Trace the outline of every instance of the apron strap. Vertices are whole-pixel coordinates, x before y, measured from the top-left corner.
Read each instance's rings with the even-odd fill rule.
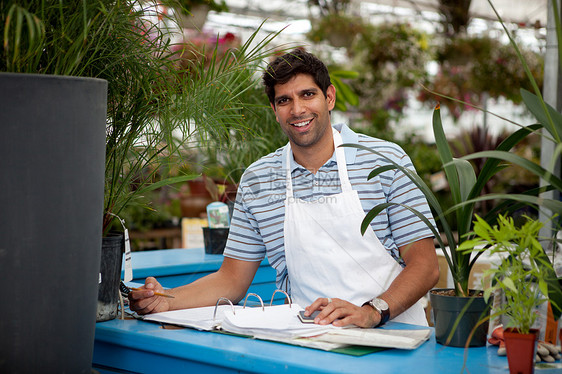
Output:
[[[292,151],[291,148],[290,143],[287,143],[287,145],[284,150],[285,154],[286,179],[286,198],[292,198],[293,196],[293,190],[291,170],[291,161],[290,163]]]
[[[332,128],[337,163],[342,192],[348,192],[352,190],[351,184],[348,177],[344,147],[339,147],[342,143],[342,138],[340,133],[336,129]],[[286,197],[293,197],[293,190],[291,170],[291,158],[292,152],[290,144],[289,142],[284,150],[285,154],[286,176]]]
[[[332,128],[333,132],[334,143],[337,163],[341,186],[343,192],[348,192],[352,190],[351,184],[349,180],[348,175],[346,163],[345,152],[344,148],[339,146],[342,144],[342,138],[340,133],[336,129]]]

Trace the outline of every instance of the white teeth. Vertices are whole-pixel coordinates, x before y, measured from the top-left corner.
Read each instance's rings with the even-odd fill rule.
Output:
[[[298,123],[291,124],[294,126],[297,127],[303,127],[307,125],[312,121],[310,120],[307,121]]]

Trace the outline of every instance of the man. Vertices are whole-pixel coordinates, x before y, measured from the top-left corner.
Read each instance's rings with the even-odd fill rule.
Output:
[[[319,309],[315,323],[341,326],[352,324],[362,327],[379,326],[391,318],[401,322],[428,325],[419,300],[437,281],[439,272],[431,231],[410,211],[398,205],[389,206],[371,222],[372,229],[361,235],[360,224],[367,211],[381,203],[390,202],[414,207],[433,221],[427,202],[420,191],[399,170],[389,170],[368,181],[367,176],[374,167],[389,164],[385,158],[353,147],[337,147],[343,143],[356,143],[373,148],[405,167],[413,168],[410,160],[397,145],[354,133],[346,125],[331,126],[330,113],[335,104],[336,93],[324,64],[314,56],[301,50],[296,50],[278,58],[268,66],[263,78],[270,104],[280,125],[289,139],[289,144],[257,161],[247,169],[240,183],[223,264],[217,272],[187,285],[166,291],[176,296],[172,299],[155,296],[154,292],[163,289],[154,278],[147,278],[144,290],[132,292],[129,297],[131,308],[141,314],[175,309],[214,305],[221,296],[237,302],[243,298],[265,254],[277,273],[277,287],[288,292],[294,302],[306,308],[306,316]]]

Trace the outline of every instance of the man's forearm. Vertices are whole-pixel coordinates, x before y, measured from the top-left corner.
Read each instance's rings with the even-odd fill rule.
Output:
[[[428,292],[437,282],[439,277],[439,271],[436,253],[432,238],[426,238],[400,248],[400,253],[406,264],[406,266],[391,284],[387,291],[377,296],[383,299],[388,303],[392,319],[409,308]]]
[[[189,284],[175,288],[169,291],[175,298],[169,300],[171,310],[215,305],[217,301],[221,297],[226,297],[234,303],[238,303],[245,295],[261,262],[249,262],[225,258],[222,267],[216,272],[208,275]]]

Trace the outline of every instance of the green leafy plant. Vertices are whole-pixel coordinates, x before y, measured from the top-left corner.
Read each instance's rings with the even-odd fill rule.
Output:
[[[201,172],[217,181],[233,184],[238,184],[245,169],[260,157],[265,155],[284,145],[287,141],[286,137],[277,123],[273,112],[269,106],[264,104],[268,101],[261,85],[257,83],[250,87],[242,94],[246,105],[239,111],[244,120],[245,130],[234,132],[221,139],[209,136],[204,133],[198,135],[199,144],[198,148],[201,159]],[[254,73],[251,71],[246,72],[250,75]]]
[[[275,49],[267,47],[277,32],[260,41],[255,41],[258,30],[238,49],[230,50],[219,58],[215,52],[210,60],[193,61],[189,74],[178,68],[178,53],[172,52],[169,37],[161,28],[157,17],[148,17],[143,1],[129,0],[98,0],[74,2],[42,1],[6,1],[0,2],[0,33],[3,37],[3,48],[0,55],[0,71],[85,76],[106,79],[109,83],[106,137],[105,192],[103,225],[105,233],[123,209],[146,193],[159,187],[192,179],[195,175],[174,175],[170,172],[181,155],[181,151],[196,129],[198,133],[206,133],[219,139],[226,137],[229,131],[244,131],[243,117],[240,111],[245,105],[241,95],[254,83],[254,77],[249,72],[259,68],[261,61],[274,53]]]
[[[493,266],[484,272],[484,278],[490,280],[491,285],[484,290],[484,298],[487,300],[499,291],[505,297],[505,301],[494,306],[491,317],[505,315],[509,317],[507,327],[517,328],[521,333],[528,334],[537,317],[536,310],[543,303],[547,301],[548,289],[544,268],[548,267],[553,271],[551,263],[542,256],[543,250],[539,240],[539,232],[543,224],[539,221],[528,218],[524,224],[519,227],[516,226],[512,218],[499,215],[497,224],[492,226],[477,215],[474,227],[473,238],[464,242],[459,246],[458,250],[465,253],[478,253],[487,252],[501,259],[499,264]]]

